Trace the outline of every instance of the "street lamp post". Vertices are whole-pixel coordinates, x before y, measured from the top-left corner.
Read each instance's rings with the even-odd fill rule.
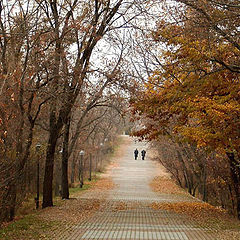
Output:
[[[103,145],[105,144],[101,143],[100,144],[100,172],[102,169],[103,155],[102,151],[103,149]]]
[[[39,207],[39,198],[40,192],[39,194],[40,190],[40,170],[39,157],[39,153],[41,146],[40,144],[36,144],[37,161],[37,195],[35,199],[36,207],[37,210]]]
[[[80,188],[84,187],[83,186],[83,160],[84,152],[82,149],[80,152],[80,167],[81,171],[80,182]]]
[[[89,163],[89,176],[88,180],[91,181],[92,179],[92,155],[90,152]]]

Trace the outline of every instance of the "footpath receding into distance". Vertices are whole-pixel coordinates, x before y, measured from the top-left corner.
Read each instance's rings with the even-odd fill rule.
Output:
[[[161,173],[157,164],[152,161],[149,156],[150,154],[146,144],[137,142],[126,136],[124,136],[127,145],[121,155],[115,162],[115,167],[111,169],[109,173],[115,185],[114,189],[106,190],[107,197],[106,201],[102,207],[91,217],[83,223],[77,224],[68,224],[67,231],[61,231],[61,239],[69,240],[80,239],[89,240],[87,239],[126,240],[130,239],[141,240],[148,240],[152,239],[161,240],[212,240],[216,239],[213,233],[207,229],[199,227],[197,222],[190,221],[186,215],[176,213],[172,211],[162,210],[157,210],[151,207],[151,203],[162,203],[193,202],[198,200],[186,195],[163,194],[154,192],[149,185],[153,178]],[[138,160],[134,160],[133,150],[137,147],[140,153],[142,149],[148,150],[144,162],[139,155]],[[89,192],[80,197],[89,200],[98,198],[98,192]],[[59,234],[55,239],[59,239]]]

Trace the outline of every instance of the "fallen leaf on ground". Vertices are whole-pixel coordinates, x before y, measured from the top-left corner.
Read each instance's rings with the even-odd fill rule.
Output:
[[[103,178],[99,180],[93,184],[93,188],[91,190],[93,191],[97,189],[100,190],[110,190],[114,188],[115,186],[115,185],[110,177],[106,178]]]
[[[150,186],[153,190],[153,191],[162,193],[167,194],[186,194],[185,191],[175,184],[173,180],[168,177],[167,177],[157,176],[159,177],[155,177],[150,184]]]
[[[122,211],[127,210],[127,204],[125,202],[121,201],[119,202],[117,202],[113,208],[113,211]]]
[[[155,202],[151,204],[151,207],[156,210],[164,210],[173,211],[177,213],[182,213],[187,215],[196,219],[200,218],[209,217],[210,215],[215,217],[221,215],[221,216],[226,215],[226,211],[220,208],[217,208],[207,203],[199,202],[188,202],[168,203],[157,203]]]
[[[87,218],[99,209],[101,204],[103,202],[97,199],[69,199],[71,200],[66,200],[65,203],[60,206],[53,207],[44,209],[39,216],[40,217],[46,220],[65,222],[78,223],[85,220]]]

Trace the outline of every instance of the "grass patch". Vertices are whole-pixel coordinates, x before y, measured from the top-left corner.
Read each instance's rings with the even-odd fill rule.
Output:
[[[71,194],[72,195],[78,194],[84,191],[88,190],[93,187],[95,183],[99,180],[100,180],[101,173],[96,173],[96,176],[92,177],[92,180],[90,181],[86,179],[85,178],[84,184],[82,188],[79,187],[80,183],[79,183],[77,187],[73,187],[69,188],[69,194],[71,198]]]
[[[22,218],[23,219],[16,220],[7,226],[2,229],[0,229],[0,239],[5,240],[20,240],[39,239],[49,239],[44,235],[45,231],[49,231],[56,223],[48,221],[48,222],[38,218],[36,214],[34,215],[28,215]]]
[[[78,187],[73,188],[69,188],[69,194],[72,195],[79,193],[86,190],[90,189],[92,185],[88,183],[87,183],[85,184],[84,184],[82,188]]]
[[[43,220],[37,215],[41,214],[42,210],[35,210],[35,203],[32,196],[31,196],[18,211],[18,213],[14,221],[4,224],[0,230],[0,240],[15,240],[44,239],[48,240],[47,234],[53,227],[58,225],[59,223],[55,221]],[[91,188],[97,181],[101,177],[97,177],[92,179],[92,181],[86,181],[82,188],[78,187],[73,188],[69,188],[69,192],[71,197],[73,197]],[[62,206],[65,202],[61,198],[56,196],[52,199],[54,200],[54,206]],[[41,207],[41,201],[40,204]]]

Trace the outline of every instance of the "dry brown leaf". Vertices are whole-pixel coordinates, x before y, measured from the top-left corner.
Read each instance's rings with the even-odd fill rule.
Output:
[[[39,216],[44,219],[47,220],[57,221],[64,222],[78,223],[81,221],[83,221],[89,217],[100,208],[100,205],[104,202],[96,199],[69,199],[71,200],[66,200],[64,204],[63,205],[44,209]]]
[[[114,207],[113,211],[122,211],[127,210],[127,204],[125,202],[121,201],[117,203]]]
[[[110,177],[105,177],[107,178],[102,178],[93,184],[93,188],[90,190],[97,190],[95,189],[102,190],[110,190],[114,188],[115,186],[115,185]]]
[[[175,184],[173,180],[166,176],[165,177],[157,176],[159,177],[155,177],[150,184],[150,186],[153,190],[153,191],[162,193],[167,194],[186,194],[185,191]]]
[[[199,218],[208,217],[209,215],[213,216],[224,215],[226,214],[226,211],[222,209],[218,208],[215,207],[207,203],[199,202],[188,202],[168,203],[157,203],[155,202],[151,204],[151,207],[156,210],[164,210],[173,211],[177,213],[183,213],[196,219]]]

